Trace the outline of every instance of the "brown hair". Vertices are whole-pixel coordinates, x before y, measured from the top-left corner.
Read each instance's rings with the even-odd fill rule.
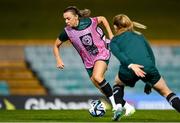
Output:
[[[123,29],[125,31],[131,31],[135,32],[139,34],[141,34],[141,33],[135,30],[134,27],[141,28],[142,29],[146,29],[146,26],[141,24],[137,22],[131,21],[129,17],[123,14],[118,14],[120,15],[116,15],[113,19],[113,25],[117,26],[118,29]]]
[[[75,6],[71,6],[67,7],[63,12],[65,13],[67,12],[71,12],[75,15],[78,15],[80,17],[89,17],[91,13],[92,12],[88,9],[80,10]]]

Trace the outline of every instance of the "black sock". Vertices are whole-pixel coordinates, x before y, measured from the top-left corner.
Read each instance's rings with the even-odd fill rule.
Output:
[[[179,97],[175,96],[177,95],[173,93],[171,93],[166,97],[167,101],[171,104],[169,105],[173,105],[171,106],[178,111],[180,114],[180,101]]]
[[[105,79],[100,83],[99,84],[99,85],[102,91],[105,95],[107,98],[108,98],[113,95],[111,86],[110,85],[108,82],[107,83]]]
[[[123,104],[121,105],[124,106],[126,102],[123,98],[124,98],[124,86],[122,85],[117,85],[117,84],[113,86],[113,93],[115,100],[116,105],[117,104],[121,103],[119,104]]]

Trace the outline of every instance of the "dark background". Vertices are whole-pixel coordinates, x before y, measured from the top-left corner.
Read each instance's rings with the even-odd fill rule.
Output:
[[[60,32],[64,26],[64,20],[62,16],[63,11],[67,6],[74,5],[81,9],[87,8],[91,10],[93,16],[97,16],[102,15],[106,17],[110,23],[112,28],[112,18],[117,14],[122,13],[126,14],[133,20],[141,23],[147,26],[149,29],[142,31],[148,38],[155,39],[180,39],[180,0],[0,0],[0,39],[56,39]]]

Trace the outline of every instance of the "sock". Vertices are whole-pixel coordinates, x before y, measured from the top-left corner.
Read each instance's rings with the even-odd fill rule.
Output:
[[[120,105],[124,106],[126,102],[123,98],[124,98],[124,86],[122,85],[117,85],[117,84],[113,86],[113,92],[115,100],[116,105],[117,104],[122,104]]]
[[[117,108],[114,97],[113,95],[109,97],[109,99],[112,105],[113,109],[114,110],[118,109]]]
[[[105,95],[107,98],[108,98],[113,95],[111,86],[110,85],[108,82],[107,83],[105,79],[100,83],[99,84],[99,85],[102,91]]]
[[[104,79],[100,84],[99,82],[99,85],[102,91],[105,95],[110,101],[112,105],[113,109],[117,108],[116,107],[116,105],[113,94],[112,89],[109,83],[105,81],[107,80]]]
[[[170,93],[166,98],[167,100],[174,109],[176,109],[180,114],[180,101],[179,97],[175,96],[177,95],[173,93]]]

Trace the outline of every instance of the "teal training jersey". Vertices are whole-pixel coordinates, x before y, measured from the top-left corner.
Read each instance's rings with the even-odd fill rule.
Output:
[[[77,27],[75,27],[75,29],[80,30],[82,30],[88,27],[88,25],[89,27],[91,23],[91,19],[89,18],[81,18]],[[63,30],[60,34],[58,38],[59,38],[60,41],[65,41],[69,40],[69,38],[65,30]]]
[[[110,46],[112,52],[115,57],[120,61],[121,65],[126,66],[126,67],[130,64],[132,63],[137,64],[143,65],[148,68],[152,66],[155,66],[155,58],[151,48],[147,41],[144,37],[143,35],[140,35],[133,32],[127,31],[123,33],[114,37],[111,41]]]

